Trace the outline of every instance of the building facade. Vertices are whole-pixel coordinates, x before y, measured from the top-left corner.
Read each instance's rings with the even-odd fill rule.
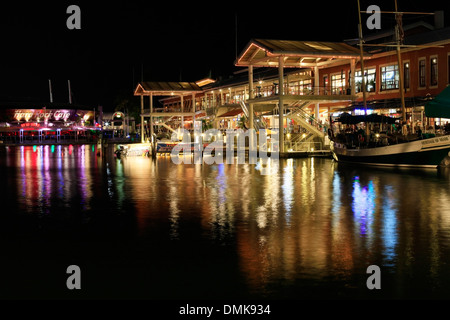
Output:
[[[391,45],[394,34],[390,32],[371,36],[365,43],[363,56],[364,62],[364,78],[361,69],[361,53],[356,43],[341,43],[271,40],[258,39],[250,41],[236,60],[235,65],[244,68],[227,79],[214,80],[204,79],[196,82],[197,91],[179,92],[175,95],[168,92],[160,101],[162,108],[152,109],[153,127],[157,130],[173,130],[180,127],[191,130],[195,127],[195,121],[207,122],[211,127],[221,130],[239,128],[283,128],[280,143],[282,149],[293,150],[318,141],[322,147],[327,144],[327,129],[331,124],[332,117],[344,112],[356,114],[367,113],[377,113],[401,118],[401,89],[404,94],[407,121],[411,126],[411,131],[420,126],[423,130],[445,124],[450,119],[435,119],[426,117],[423,106],[450,84],[450,28],[444,28],[442,24],[433,26],[420,22],[404,27],[405,33],[404,44],[401,48],[400,65],[395,47]],[[141,95],[142,110],[150,110],[145,108],[144,95],[150,95],[150,105],[154,96],[138,87],[134,95]],[[362,85],[363,77],[366,84],[366,106],[363,98]],[[404,81],[400,89],[400,72]]]

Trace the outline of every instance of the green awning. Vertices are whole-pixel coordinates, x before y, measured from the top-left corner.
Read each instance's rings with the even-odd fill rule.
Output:
[[[450,118],[450,86],[447,86],[434,100],[426,103],[425,106],[425,113],[427,117],[434,118]]]

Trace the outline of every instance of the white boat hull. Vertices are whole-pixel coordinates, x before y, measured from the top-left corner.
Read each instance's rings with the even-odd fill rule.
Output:
[[[368,148],[347,148],[345,145],[334,142],[331,145],[331,150],[336,161],[347,162],[351,162],[374,165],[389,166],[424,167],[438,167],[447,155],[448,157],[450,150],[450,136],[441,136],[432,138],[397,144],[393,145]]]

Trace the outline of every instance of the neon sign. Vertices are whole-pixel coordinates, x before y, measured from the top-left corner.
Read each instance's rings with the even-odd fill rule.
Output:
[[[24,120],[28,122],[32,119],[34,119],[37,121],[48,121],[52,118],[57,121],[61,120],[66,121],[70,118],[71,112],[66,110],[14,110],[14,119],[18,121]]]
[[[40,127],[40,124],[38,123],[22,123],[21,126],[22,128],[27,127]]]
[[[57,112],[56,110],[53,116],[56,121],[61,120],[67,121],[68,120],[70,116],[70,112],[65,111],[61,111],[58,110]]]

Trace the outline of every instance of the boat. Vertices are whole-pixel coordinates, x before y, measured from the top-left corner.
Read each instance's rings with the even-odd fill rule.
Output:
[[[339,162],[347,162],[371,165],[386,166],[411,167],[425,167],[432,168],[447,165],[448,161],[445,161],[450,154],[450,135],[437,135],[430,133],[420,133],[413,135],[404,135],[398,132],[392,132],[392,128],[395,123],[393,118],[385,118],[385,125],[389,130],[377,132],[372,132],[367,136],[364,130],[355,130],[352,132],[346,132],[334,135],[330,132],[331,146],[331,151],[334,159]],[[370,122],[362,117],[346,116],[334,121],[354,126],[358,119],[366,125]]]
[[[374,114],[368,115],[365,96],[365,86],[363,81],[362,89],[364,106],[366,111],[365,115],[359,116],[354,116],[347,114],[342,114],[335,122],[348,125],[353,129],[336,135],[331,128],[327,133],[331,141],[330,146],[333,158],[337,161],[380,166],[415,167],[428,167],[435,168],[450,165],[450,135],[446,134],[438,135],[427,133],[423,133],[419,130],[418,134],[407,134],[406,119],[406,112],[403,91],[401,89],[402,119],[397,119]],[[428,102],[425,106],[425,113],[427,117],[438,118],[450,118],[450,87],[446,87],[433,101]],[[363,55],[362,50],[363,43],[360,18],[361,71],[364,75]],[[400,51],[401,41],[397,39],[397,48],[398,64],[401,65],[401,55]],[[377,123],[378,131],[368,129],[375,127],[372,123]],[[400,72],[400,87],[402,87],[402,72]],[[362,129],[357,130],[358,125],[363,123]],[[396,125],[400,130],[391,130]],[[380,130],[383,126],[388,129],[386,131]],[[398,14],[397,10],[391,13]]]

